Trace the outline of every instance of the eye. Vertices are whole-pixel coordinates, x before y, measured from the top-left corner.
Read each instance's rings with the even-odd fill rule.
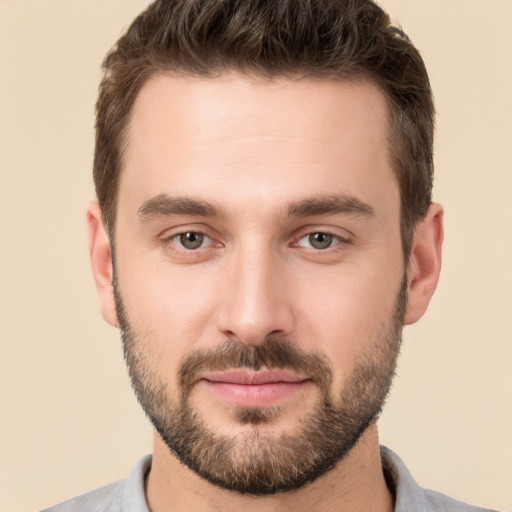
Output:
[[[311,248],[318,250],[322,250],[330,248],[340,243],[340,237],[328,233],[322,232],[314,232],[302,237],[298,242],[298,245],[302,247]]]
[[[185,232],[173,236],[171,239],[173,242],[185,249],[190,250],[195,250],[203,247],[210,243],[211,239],[203,233],[199,232]]]

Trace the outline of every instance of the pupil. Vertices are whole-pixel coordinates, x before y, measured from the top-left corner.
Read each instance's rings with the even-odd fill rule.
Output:
[[[325,233],[315,233],[310,235],[309,234],[309,239],[310,243],[314,248],[319,249],[323,249],[327,248],[331,245],[333,236]]]
[[[189,233],[184,233],[180,235],[180,242],[185,248],[190,249],[195,249],[199,248],[202,244],[204,239],[204,235],[200,233],[188,232]]]

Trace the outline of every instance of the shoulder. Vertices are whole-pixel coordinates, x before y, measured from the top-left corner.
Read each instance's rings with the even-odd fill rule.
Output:
[[[395,512],[494,512],[490,509],[487,509],[470,505],[454,499],[441,493],[423,488],[418,485],[409,471],[401,459],[396,454],[386,447],[381,446],[381,454],[383,469],[388,485],[394,492],[396,501]]]
[[[443,512],[493,512],[491,509],[483,508],[471,505],[452,498],[441,493],[423,488],[423,494],[424,502],[426,506],[425,510],[429,510]]]
[[[80,511],[99,512],[122,512],[122,501],[124,481],[119,481],[80,495],[44,510],[43,512],[76,512]]]
[[[128,478],[105,486],[75,497],[42,511],[44,512],[149,512],[145,498],[145,479],[151,467],[152,458],[149,454],[140,460],[132,470]]]

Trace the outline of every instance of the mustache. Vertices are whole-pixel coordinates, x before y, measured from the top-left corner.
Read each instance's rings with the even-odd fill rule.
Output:
[[[256,371],[263,369],[285,369],[304,374],[323,390],[328,390],[332,380],[333,373],[330,365],[324,356],[316,352],[307,352],[299,348],[297,344],[283,339],[269,337],[263,344],[254,346],[246,344],[238,340],[228,340],[215,348],[195,350],[186,356],[180,366],[178,373],[178,380],[181,390],[186,393],[194,384],[197,380],[199,375],[205,372],[224,371],[231,369],[246,369]]]

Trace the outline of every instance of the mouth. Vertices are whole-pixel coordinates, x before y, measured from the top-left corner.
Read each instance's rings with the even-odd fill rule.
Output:
[[[199,383],[203,384],[211,393],[235,406],[246,407],[261,407],[274,405],[302,391],[312,383],[309,377],[287,370],[263,370],[259,371],[241,370],[229,370],[221,372],[214,372],[202,375]]]

